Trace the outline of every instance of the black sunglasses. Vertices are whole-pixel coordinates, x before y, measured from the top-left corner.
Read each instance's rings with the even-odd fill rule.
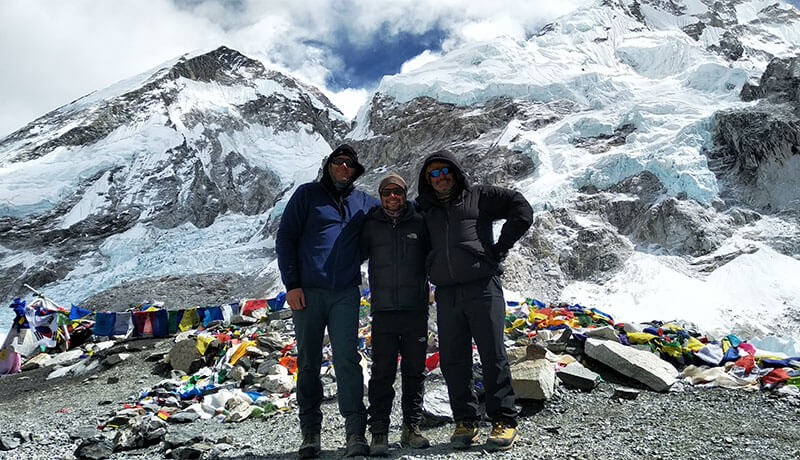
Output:
[[[443,175],[447,176],[450,172],[450,171],[448,167],[443,167],[443,168],[431,170],[429,173],[431,178],[437,178]]]
[[[405,191],[399,188],[393,188],[389,189],[384,189],[380,191],[380,195],[383,197],[390,197],[388,196],[394,195],[400,197],[405,196]]]
[[[355,163],[354,161],[348,158],[344,158],[339,157],[332,159],[331,163],[336,166],[345,165],[349,168],[353,167]]]

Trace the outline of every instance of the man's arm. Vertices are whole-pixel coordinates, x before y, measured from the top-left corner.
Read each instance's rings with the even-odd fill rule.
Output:
[[[276,237],[276,250],[281,278],[287,292],[287,302],[292,310],[305,308],[305,302],[300,280],[299,263],[300,238],[307,213],[307,203],[303,189],[298,189],[289,200],[281,217]]]
[[[482,191],[481,204],[481,212],[489,212],[494,220],[503,219],[507,220],[503,225],[497,242],[493,247],[497,257],[502,260],[514,244],[525,234],[532,224],[533,220],[533,211],[531,206],[521,193],[514,190],[492,186],[485,186]]]

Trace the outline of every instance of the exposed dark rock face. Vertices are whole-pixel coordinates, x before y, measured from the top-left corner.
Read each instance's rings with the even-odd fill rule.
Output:
[[[744,84],[741,94],[742,100],[749,101],[764,99],[773,103],[790,103],[794,105],[796,110],[800,105],[800,56],[786,59],[774,59],[770,62],[760,80],[759,85]]]
[[[415,190],[422,157],[446,147],[453,151],[474,183],[486,183],[504,186],[529,175],[536,169],[531,157],[523,153],[511,151],[505,147],[497,145],[497,141],[511,122],[520,122],[533,129],[552,123],[571,111],[569,106],[540,104],[503,98],[493,99],[484,104],[463,107],[439,102],[427,97],[419,97],[405,103],[399,103],[389,96],[377,94],[373,100],[369,117],[369,127],[374,135],[367,140],[356,140],[351,142],[361,154],[368,170],[384,165],[391,165],[392,171],[400,173],[409,181],[409,190]],[[373,190],[383,173],[379,171],[375,174],[367,174],[362,181],[369,190]]]
[[[742,99],[759,101],[755,107],[745,110],[731,110],[718,113],[713,120],[713,144],[706,153],[709,158],[709,166],[720,178],[725,186],[723,196],[734,204],[741,203],[765,213],[774,213],[795,208],[800,196],[800,58],[772,60],[757,86],[746,85],[742,91]]]

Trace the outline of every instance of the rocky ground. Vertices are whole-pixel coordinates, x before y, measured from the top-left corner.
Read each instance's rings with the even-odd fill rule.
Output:
[[[424,431],[433,440],[431,449],[417,450],[399,448],[399,426],[395,424],[389,438],[393,445],[389,458],[454,458],[599,459],[800,459],[800,425],[796,422],[800,407],[800,398],[775,392],[753,392],[715,388],[699,388],[678,382],[669,393],[655,393],[605,371],[605,381],[592,392],[580,392],[558,387],[554,397],[545,403],[523,402],[520,423],[521,440],[513,449],[504,453],[489,453],[480,444],[467,451],[454,451],[446,444],[453,425],[427,426]],[[80,377],[45,380],[52,367],[0,378],[0,459],[74,459],[79,444],[90,439],[114,438],[115,430],[100,431],[97,427],[142,389],[153,385],[164,378],[164,367],[147,358],[170,347],[170,340],[134,340],[114,347],[118,353],[123,347],[131,356],[125,361]],[[200,420],[185,424],[169,424],[163,441],[149,447],[112,453],[110,459],[192,458],[235,459],[294,458],[300,440],[296,409],[261,418],[226,424]],[[343,420],[338,414],[335,400],[324,403],[323,458],[339,458],[344,454]],[[623,385],[637,388],[641,391],[635,400],[612,399],[613,389]],[[488,434],[489,424],[482,428],[482,444]],[[396,412],[393,422],[398,423],[400,418]]]

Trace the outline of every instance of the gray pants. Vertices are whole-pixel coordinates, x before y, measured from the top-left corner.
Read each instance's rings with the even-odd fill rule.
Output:
[[[366,412],[363,400],[363,377],[358,350],[358,317],[360,298],[358,287],[351,287],[341,290],[332,290],[309,288],[303,288],[307,308],[294,311],[293,316],[298,355],[297,396],[299,411],[300,426],[303,433],[317,433],[321,432],[322,416],[321,405],[323,397],[323,390],[320,378],[324,332],[327,327],[332,347],[338,395],[339,410],[345,421],[345,428],[347,436],[354,433],[364,434],[366,427]]]

